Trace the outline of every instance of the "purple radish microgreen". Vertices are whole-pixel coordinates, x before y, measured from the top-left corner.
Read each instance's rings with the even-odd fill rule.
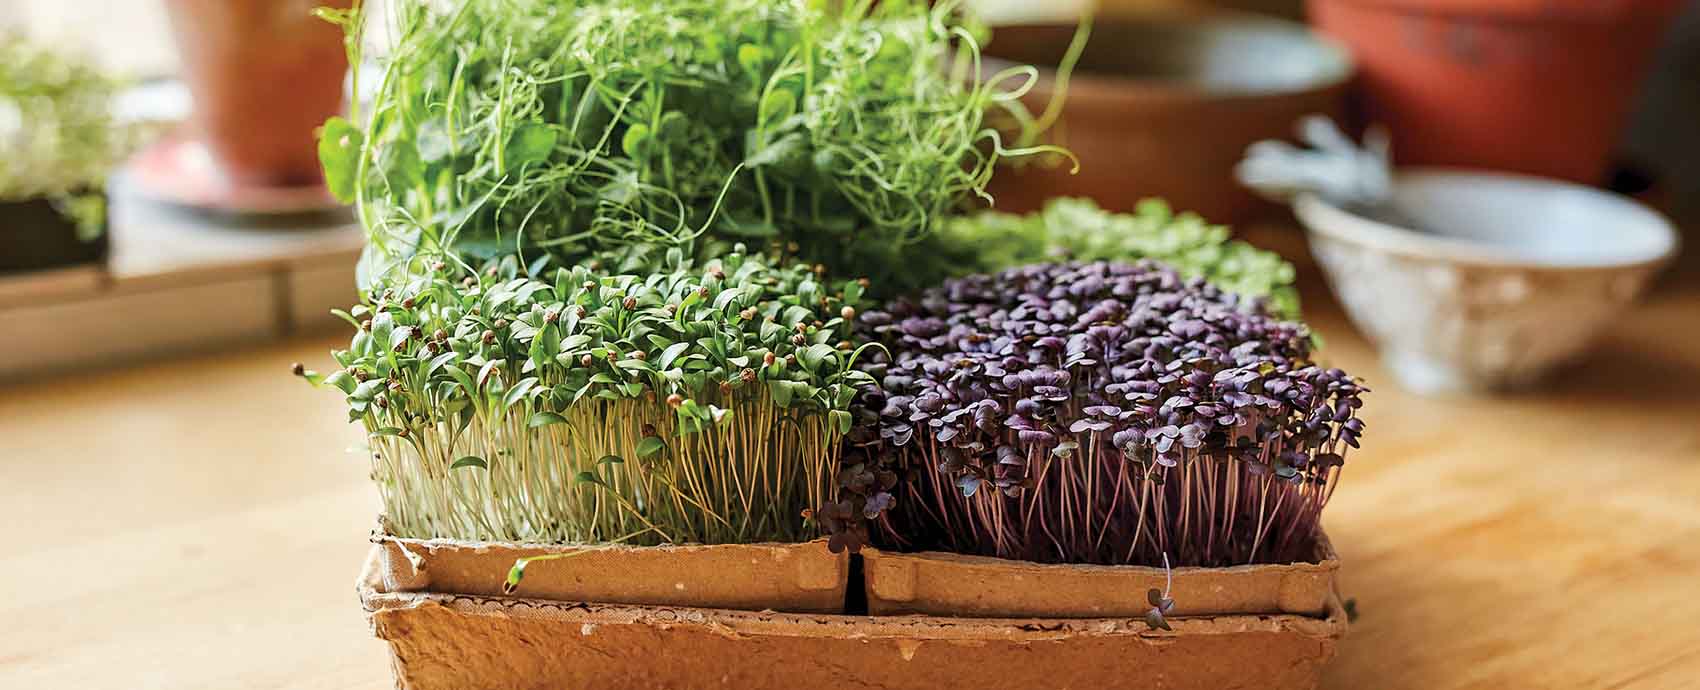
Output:
[[[1243,298],[1158,264],[1069,263],[1035,265],[962,278],[859,316],[862,331],[890,351],[858,364],[883,387],[861,393],[844,463],[847,468],[876,468],[902,478],[901,487],[846,483],[846,499],[879,515],[878,541],[897,548],[935,549],[1046,562],[1154,565],[1168,557],[1184,567],[1309,560],[1317,527],[1348,450],[1356,447],[1364,425],[1356,415],[1364,388],[1356,378],[1311,361],[1313,340],[1305,326],[1273,318],[1263,301]]]
[[[1165,586],[1162,590],[1154,588],[1148,590],[1148,602],[1151,606],[1145,617],[1145,621],[1150,629],[1172,631],[1173,629],[1166,618],[1167,614],[1173,610],[1175,603],[1171,596],[1173,581],[1173,573],[1166,552],[1163,556],[1163,567],[1166,579]]]

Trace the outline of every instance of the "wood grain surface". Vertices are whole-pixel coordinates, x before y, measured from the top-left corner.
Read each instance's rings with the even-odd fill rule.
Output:
[[[1404,395],[1377,365],[1371,352],[1307,275],[1307,311],[1328,340],[1327,360],[1369,378],[1366,448],[1352,457],[1325,523],[1343,557],[1343,585],[1362,613],[1323,683],[1329,689],[1574,688],[1700,688],[1700,336],[1700,285],[1672,280],[1604,338],[1595,357],[1542,391],[1489,400],[1433,400]],[[335,339],[315,338],[252,350],[0,387],[0,523],[8,540],[0,564],[0,688],[174,689],[390,688],[386,651],[369,634],[352,587],[376,507],[354,428],[345,424],[339,401],[288,376],[291,361],[326,369]]]

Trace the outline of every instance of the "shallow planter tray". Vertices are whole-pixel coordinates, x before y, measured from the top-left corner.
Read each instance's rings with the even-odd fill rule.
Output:
[[[937,689],[944,688],[1158,687],[1173,690],[1237,688],[1312,689],[1347,625],[1337,597],[1331,597],[1326,618],[1287,615],[1172,618],[1173,632],[1150,631],[1141,619],[1042,620],[939,618],[919,616],[880,617],[740,612],[708,609],[562,603],[525,598],[502,598],[384,590],[375,549],[359,588],[376,635],[389,643],[398,687],[407,690],[698,688],[704,687]]]
[[[846,553],[832,554],[823,540],[794,544],[655,546],[604,546],[586,547],[405,539],[377,533],[373,534],[375,569],[386,591],[500,596],[509,570],[518,558],[557,553],[576,553],[571,557],[529,563],[517,595],[537,600],[666,606],[692,606],[735,610],[840,613],[845,605],[849,559]]]
[[[1150,606],[1145,596],[1149,589],[1164,589],[1166,580],[1164,569],[1134,566],[1056,565],[936,552],[900,553],[863,549],[868,610],[874,615],[917,614],[971,617],[1058,618],[1143,617]],[[1313,563],[1205,568],[1186,567],[1173,569],[1174,616],[1208,616],[1242,614],[1290,614],[1315,617],[1327,614],[1339,560],[1326,535],[1318,532]]]
[[[51,201],[43,197],[21,200],[0,200],[0,275],[13,274],[92,263],[103,260],[108,255],[110,240],[104,228],[98,236],[86,242],[78,239],[75,224],[58,211]]]

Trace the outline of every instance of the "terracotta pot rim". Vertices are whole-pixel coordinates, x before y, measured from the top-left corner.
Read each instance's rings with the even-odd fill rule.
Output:
[[[1451,178],[1470,178],[1483,181],[1531,183],[1552,190],[1575,190],[1600,197],[1605,202],[1640,213],[1667,240],[1662,250],[1650,256],[1612,261],[1565,262],[1539,259],[1491,245],[1458,239],[1435,237],[1357,214],[1324,200],[1312,193],[1299,194],[1293,201],[1293,210],[1308,234],[1407,258],[1472,266],[1569,273],[1597,271],[1606,272],[1640,268],[1658,268],[1672,261],[1680,250],[1680,237],[1670,220],[1638,201],[1583,185],[1539,176],[1465,168],[1424,166],[1402,168],[1395,173],[1393,181]]]
[[[1339,79],[1316,83],[1303,89],[1274,90],[1220,91],[1179,82],[1075,76],[1071,77],[1067,102],[1086,106],[1064,116],[1068,118],[1089,117],[1080,111],[1090,108],[1118,109],[1136,106],[1209,103],[1231,106],[1270,101],[1282,101],[1346,90],[1356,71]],[[1042,67],[1039,77],[1029,91],[1029,95],[1048,99],[1052,92],[1054,71]],[[984,63],[989,67],[995,64],[1012,66],[1016,63],[988,58]]]
[[[1625,20],[1652,21],[1668,18],[1681,9],[1681,0],[1658,0],[1654,2],[1627,0],[1616,2],[1592,0],[1577,0],[1553,2],[1549,0],[1306,0],[1311,3],[1355,6],[1361,9],[1400,13],[1406,15],[1494,21],[1511,24],[1587,24],[1619,22]]]
[[[1308,44],[1315,73],[1301,83],[1267,86],[1209,86],[1183,76],[1118,76],[1101,72],[1087,72],[1077,69],[1070,77],[1068,101],[1110,104],[1141,101],[1208,102],[1241,102],[1284,99],[1345,88],[1356,75],[1357,66],[1349,50],[1336,40],[1313,30],[1303,23],[1241,11],[1214,8],[1208,11],[1169,10],[1146,13],[1137,17],[1098,20],[1088,46],[1109,26],[1192,25],[1213,25],[1255,27],[1261,32],[1284,35]],[[1034,64],[1038,74],[1032,85],[1031,95],[1049,95],[1056,76],[1055,65]],[[987,52],[982,55],[982,74],[987,76],[1022,63]],[[1072,32],[1074,24],[1053,21],[1007,24],[997,29],[1055,30]]]

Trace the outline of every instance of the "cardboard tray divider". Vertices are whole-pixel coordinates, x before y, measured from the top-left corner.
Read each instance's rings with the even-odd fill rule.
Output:
[[[529,563],[516,595],[541,600],[660,606],[692,606],[734,610],[838,613],[844,610],[849,573],[849,554],[830,552],[824,539],[794,544],[665,545],[661,546],[517,544],[397,538],[375,530],[373,559],[385,591],[492,596],[502,596],[505,579],[517,558],[571,552],[571,557]]]
[[[1142,617],[1150,607],[1145,596],[1149,589],[1165,589],[1167,578],[1162,567],[1049,564],[938,552],[900,553],[864,548],[864,584],[871,615],[921,614],[997,618],[1065,618]],[[1327,615],[1340,560],[1325,532],[1317,531],[1313,562],[1247,565],[1215,568],[1181,567],[1173,569],[1174,616],[1205,616],[1247,614],[1292,614],[1317,617]]]

